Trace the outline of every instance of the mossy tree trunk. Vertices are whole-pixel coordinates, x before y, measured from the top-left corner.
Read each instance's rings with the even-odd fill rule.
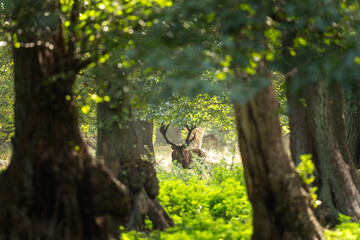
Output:
[[[275,95],[271,86],[256,95],[254,99],[243,105],[235,105],[235,114],[238,132],[239,145],[244,167],[248,195],[253,207],[253,234],[252,239],[310,239],[324,239],[321,226],[317,221],[314,215],[310,201],[309,193],[305,189],[299,176],[295,171],[294,164],[287,155],[282,141],[281,128],[277,113],[277,104]]]
[[[130,216],[127,223],[127,229],[145,230],[145,219],[147,215],[152,222],[154,229],[164,230],[166,228],[174,225],[172,220],[161,206],[157,198],[159,191],[159,187],[153,160],[153,152],[149,154],[148,150],[153,151],[152,142],[152,135],[151,124],[137,120],[133,120],[131,107],[129,101],[129,96],[123,92],[121,86],[116,87],[111,86],[108,93],[111,98],[110,102],[98,103],[98,135],[97,158],[104,161],[106,165],[120,181],[125,183],[129,190],[131,201],[131,209]],[[111,92],[121,92],[123,93],[120,99],[111,94]],[[148,147],[144,148],[145,143]],[[117,121],[113,121],[114,117]]]
[[[60,20],[48,27],[46,34],[40,30],[36,34],[31,31],[29,19],[33,19],[35,12],[59,10],[60,6],[56,3],[45,6],[38,1],[30,2],[23,6],[29,11],[19,12],[17,21],[18,29],[22,29],[23,34],[17,37],[22,44],[40,41],[45,44],[28,47],[21,46],[13,49],[15,81],[15,136],[13,140],[13,153],[10,165],[6,171],[0,175],[0,239],[53,239],[78,240],[119,238],[119,225],[126,222],[129,216],[129,203],[125,186],[111,176],[109,172],[103,167],[94,165],[81,138],[77,120],[77,115],[72,98],[72,86],[74,82],[76,73],[84,64],[79,59],[72,43],[65,43],[61,27]]]

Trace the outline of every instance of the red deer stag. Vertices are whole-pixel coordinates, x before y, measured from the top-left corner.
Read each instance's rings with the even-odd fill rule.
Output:
[[[196,127],[197,126],[189,127],[186,123],[185,127],[186,127],[188,131],[188,134],[186,140],[181,144],[175,144],[170,141],[169,140],[166,136],[166,133],[170,124],[170,123],[166,125],[162,123],[161,128],[160,126],[160,131],[164,137],[165,141],[169,144],[170,144],[172,149],[173,149],[172,156],[172,162],[177,161],[181,164],[184,169],[187,169],[192,162],[192,154],[194,154],[200,157],[205,157],[205,154],[200,149],[196,149],[186,150],[186,147],[195,139],[196,135],[196,133],[190,140],[191,133]]]

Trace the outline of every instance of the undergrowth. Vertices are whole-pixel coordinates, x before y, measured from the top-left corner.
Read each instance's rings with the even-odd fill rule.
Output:
[[[252,213],[251,206],[247,197],[242,168],[240,163],[228,164],[224,162],[203,164],[196,160],[191,169],[185,170],[177,165],[172,165],[168,168],[158,166],[157,169],[160,187],[160,193],[158,197],[162,205],[175,222],[176,226],[163,232],[158,231],[154,231],[147,235],[143,233],[130,232],[122,234],[122,239],[126,240],[139,239],[187,240],[202,239],[250,239],[252,232]],[[150,221],[148,227],[151,227]]]
[[[359,240],[360,238],[360,221],[358,222],[351,222],[351,217],[340,214],[339,219],[340,224],[339,224],[335,227],[336,228],[331,230],[325,229],[324,233],[327,240]]]
[[[176,226],[163,231],[153,231],[149,234],[134,231],[122,233],[122,240],[200,240],[251,239],[252,229],[252,208],[247,196],[244,178],[243,168],[241,163],[235,163],[229,164],[224,161],[217,163],[202,163],[196,160],[191,169],[183,169],[177,165],[171,165],[168,168],[157,166],[157,170],[160,188],[160,193],[158,197],[162,205],[175,222]],[[360,239],[360,223],[351,222],[349,217],[342,215],[339,218],[341,223],[334,229],[324,229],[324,233],[327,240],[353,240]],[[152,229],[151,221],[147,220],[147,228]]]

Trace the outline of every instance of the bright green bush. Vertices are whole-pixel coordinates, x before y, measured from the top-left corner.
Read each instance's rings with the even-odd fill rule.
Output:
[[[301,178],[304,184],[308,185],[309,187],[314,208],[318,207],[319,204],[321,204],[321,201],[317,199],[317,193],[316,195],[317,187],[313,186],[312,185],[312,184],[315,180],[314,172],[315,170],[315,166],[313,162],[312,161],[312,154],[305,154],[300,156],[300,162],[296,168],[296,170]]]
[[[343,223],[339,225],[338,224],[334,230],[325,230],[325,236],[327,240],[359,240],[360,238],[360,223],[355,223],[350,222],[346,223]]]
[[[177,166],[173,166],[168,169],[158,168],[158,175],[160,186],[160,192],[159,199],[162,205],[175,222],[176,226],[168,229],[165,232],[155,231],[148,235],[142,233],[130,232],[122,234],[123,239],[157,239],[176,240],[217,239],[250,239],[252,232],[252,213],[251,206],[248,200],[244,183],[243,170],[241,164],[229,165],[222,162],[219,164],[207,164],[203,167],[195,163],[193,169],[185,170]]]
[[[340,224],[339,224],[332,230],[325,230],[325,236],[327,240],[359,240],[360,238],[360,221],[356,223],[355,222],[351,222],[351,217],[340,214],[339,213],[339,218]]]

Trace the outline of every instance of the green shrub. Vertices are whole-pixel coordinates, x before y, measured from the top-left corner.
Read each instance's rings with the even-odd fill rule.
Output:
[[[300,156],[300,162],[296,168],[296,170],[301,178],[304,184],[308,185],[311,196],[313,203],[314,208],[318,207],[319,204],[321,204],[321,201],[317,199],[317,193],[316,195],[317,187],[313,186],[312,185],[312,184],[315,180],[314,172],[315,170],[315,166],[313,162],[312,161],[312,154],[305,154]]]
[[[224,162],[216,164],[207,164],[207,167],[197,165],[191,169],[183,169],[177,165],[172,166],[168,169],[158,167],[158,174],[160,189],[159,199],[162,205],[175,222],[176,226],[163,232],[157,231],[153,231],[149,236],[142,233],[130,232],[122,234],[123,239],[162,239],[171,240],[222,239],[250,239],[252,232],[252,213],[251,206],[248,200],[244,183],[243,170],[241,164],[228,165]]]
[[[345,215],[339,214],[339,218],[340,224],[337,225],[334,230],[329,230],[325,229],[325,236],[327,240],[359,240],[360,238],[360,221],[358,222],[351,222],[351,217]]]

